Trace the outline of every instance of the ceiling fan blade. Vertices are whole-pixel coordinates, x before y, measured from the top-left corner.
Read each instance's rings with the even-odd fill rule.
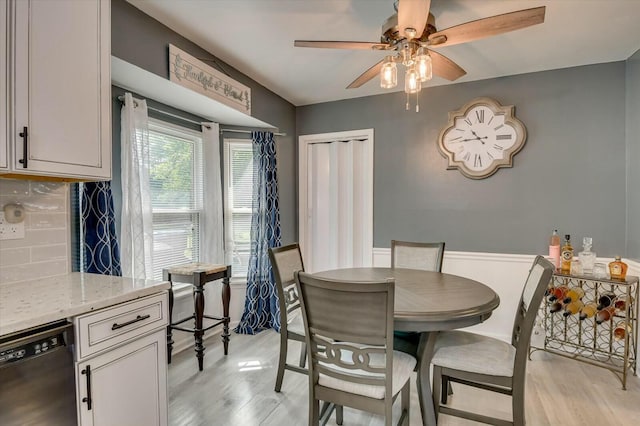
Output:
[[[422,34],[426,25],[429,14],[431,0],[398,0],[398,29],[401,35],[409,39],[420,37]]]
[[[384,58],[363,73],[352,82],[346,89],[358,88],[379,74],[383,64]]]
[[[467,72],[454,62],[445,56],[437,52],[430,50],[429,52],[432,59],[432,65],[433,73],[438,76],[444,78],[448,80],[453,81],[465,75]]]
[[[294,40],[294,47],[328,48],[341,49],[384,50],[388,48],[388,45],[379,43],[371,42],[345,41],[320,41],[298,40]]]
[[[544,22],[545,14],[545,6],[535,8],[522,10],[494,16],[469,22],[445,29],[432,34],[428,38],[430,43],[430,47],[440,47],[453,45],[468,42],[524,28]]]

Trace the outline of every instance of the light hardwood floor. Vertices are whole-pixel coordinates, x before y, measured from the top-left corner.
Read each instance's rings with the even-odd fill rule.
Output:
[[[308,390],[307,376],[286,371],[281,393],[274,392],[274,387],[280,335],[270,330],[254,336],[239,335],[232,333],[228,357],[223,356],[219,335],[205,341],[204,372],[199,372],[193,350],[189,349],[175,355],[169,369],[169,419],[172,426],[219,426],[294,426],[307,424]],[[620,381],[609,371],[564,358],[536,351],[528,365],[526,391],[526,408],[527,426],[551,425],[555,426],[590,425],[640,426],[640,377],[629,377],[626,391],[622,391]],[[511,414],[509,397],[456,384],[450,404],[509,419]],[[382,418],[355,410],[344,408],[344,426],[383,425]],[[414,375],[411,392],[411,426],[421,424]],[[476,423],[443,415],[438,423],[444,426],[471,425]],[[289,356],[292,362],[297,359],[299,346],[293,341],[290,346]],[[394,422],[398,421],[400,402],[396,401]],[[335,415],[328,424],[335,426]]]

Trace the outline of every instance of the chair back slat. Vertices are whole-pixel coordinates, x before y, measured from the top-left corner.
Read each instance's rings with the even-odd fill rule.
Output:
[[[309,360],[310,372],[314,385],[318,383],[321,374],[347,382],[383,386],[389,395],[391,391],[391,377],[393,357],[393,324],[394,284],[393,280],[377,282],[356,282],[336,281],[317,278],[303,272],[295,272],[298,285],[309,351]]]
[[[401,268],[416,269],[430,271],[441,272],[445,245],[445,242],[427,243],[411,242],[391,240],[391,266],[395,268]]]

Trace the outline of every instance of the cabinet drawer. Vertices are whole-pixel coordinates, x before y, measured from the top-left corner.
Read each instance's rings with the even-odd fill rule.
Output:
[[[167,292],[154,295],[77,317],[75,321],[77,339],[76,344],[79,360],[157,329],[168,326],[168,303]]]

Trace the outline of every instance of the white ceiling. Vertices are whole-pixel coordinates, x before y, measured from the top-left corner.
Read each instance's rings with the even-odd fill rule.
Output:
[[[318,40],[379,41],[382,23],[394,12],[392,0],[127,0],[132,4],[297,106],[384,93],[389,91],[380,88],[376,77],[359,89],[345,89],[355,78],[383,57],[385,52],[327,49],[293,48],[294,39]],[[624,60],[640,48],[640,0],[432,0],[431,12],[435,15],[437,29],[443,29],[465,22],[503,13],[546,5],[546,18],[543,24],[486,39],[438,49],[440,53],[450,58],[467,71],[467,75],[455,82],[470,81],[523,73]],[[437,77],[427,84],[433,86],[450,83]]]

